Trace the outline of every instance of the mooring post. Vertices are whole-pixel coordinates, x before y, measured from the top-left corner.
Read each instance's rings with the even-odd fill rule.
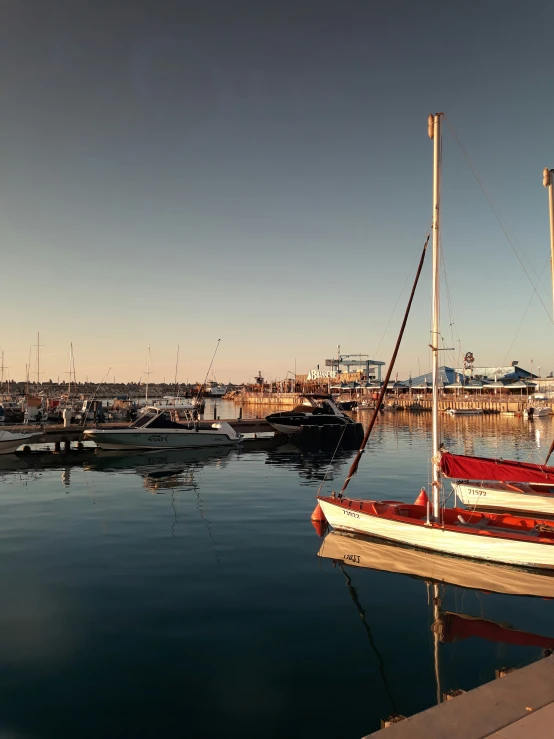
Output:
[[[214,420],[217,420],[217,405],[218,404],[214,403],[214,414],[213,416]]]
[[[69,439],[65,439],[64,442],[64,453],[69,453],[70,451],[70,443],[71,443]]]
[[[55,444],[55,450],[54,448],[55,453],[60,453],[61,451],[61,443],[60,441],[56,441]]]

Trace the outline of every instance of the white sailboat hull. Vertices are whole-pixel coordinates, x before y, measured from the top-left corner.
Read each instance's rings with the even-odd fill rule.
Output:
[[[460,482],[452,484],[460,501],[467,507],[490,510],[507,510],[530,513],[538,513],[554,517],[554,489],[545,486],[543,493],[528,485],[515,482],[510,489],[501,483],[479,483],[475,484]]]
[[[498,536],[488,536],[481,532],[468,530],[467,533],[449,530],[439,525],[424,525],[418,522],[411,523],[387,518],[341,507],[320,499],[319,503],[328,522],[334,529],[357,533],[362,533],[411,546],[452,555],[522,566],[538,568],[554,568],[554,542],[524,541]]]

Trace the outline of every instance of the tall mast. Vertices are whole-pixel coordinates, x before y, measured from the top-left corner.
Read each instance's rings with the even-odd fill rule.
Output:
[[[69,368],[68,395],[68,399],[69,399],[71,391],[72,369],[72,364],[73,352],[72,341],[70,344],[69,364]]]
[[[178,344],[177,349],[176,365],[175,372],[175,397],[179,398],[179,390],[177,382],[178,375],[179,355],[179,346]]]
[[[145,395],[146,405],[148,402],[148,392],[149,386],[150,364],[151,354],[150,349],[150,345],[148,345],[148,356],[146,374],[146,391]]]
[[[428,133],[434,144],[432,233],[433,257],[432,305],[431,347],[432,351],[432,453],[433,475],[432,489],[433,517],[435,521],[439,521],[439,498],[440,482],[439,461],[438,457],[439,449],[439,425],[438,402],[440,329],[439,324],[440,302],[440,241],[439,237],[440,211],[441,119],[443,114],[439,113],[434,115],[430,115],[428,121]]]
[[[41,334],[37,333],[37,384],[41,383],[40,382],[40,335]]]
[[[546,168],[543,171],[543,185],[548,188],[549,202],[550,237],[551,259],[551,272],[553,296],[553,322],[554,320],[554,195],[553,180],[554,170]]]

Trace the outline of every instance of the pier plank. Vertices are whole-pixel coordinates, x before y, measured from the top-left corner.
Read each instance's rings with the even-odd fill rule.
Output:
[[[530,665],[517,670],[504,677],[488,683],[390,726],[368,735],[363,739],[430,739],[480,739],[497,736],[515,739],[525,736],[540,739],[552,736],[552,718],[554,710],[554,656],[550,656]],[[537,715],[534,726],[524,723],[535,711]],[[522,726],[533,728],[529,733],[517,733]],[[541,709],[550,709],[540,716]],[[508,729],[513,727],[515,733],[508,733]]]

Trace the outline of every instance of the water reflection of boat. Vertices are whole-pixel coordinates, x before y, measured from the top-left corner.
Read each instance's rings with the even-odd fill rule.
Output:
[[[84,466],[86,470],[110,472],[125,471],[134,472],[138,474],[148,474],[177,472],[187,467],[202,466],[207,463],[220,461],[228,458],[231,452],[231,447],[184,449],[174,450],[137,452],[126,454],[119,452],[109,452],[98,450],[94,461]]]
[[[384,662],[373,639],[350,569],[367,569],[408,575],[423,580],[427,587],[427,599],[432,611],[433,659],[437,704],[445,700],[447,694],[443,693],[443,677],[441,673],[440,648],[443,644],[476,638],[495,643],[538,648],[550,651],[554,648],[554,637],[524,631],[507,624],[485,618],[482,613],[477,617],[442,609],[448,585],[516,596],[538,596],[544,598],[554,598],[554,577],[544,573],[468,560],[461,562],[454,558],[415,550],[343,533],[331,532],[322,543],[317,556],[332,560],[345,577],[346,584],[378,660],[378,667],[393,710],[389,723],[404,718],[398,712],[386,678]],[[481,609],[483,604],[479,598]]]
[[[309,451],[301,449],[292,443],[288,443],[273,449],[268,449],[265,463],[269,465],[286,468],[288,470],[296,470],[301,478],[305,479],[308,483],[328,481],[334,480],[340,472],[343,463],[351,458],[353,452],[338,448],[333,457],[327,453],[319,451]]]
[[[535,571],[471,560],[460,560],[456,558],[381,542],[367,538],[333,531],[326,536],[321,545],[318,556],[356,567],[409,575],[429,581],[453,585],[461,587],[511,595],[523,595],[554,599],[554,576],[544,571]]]

